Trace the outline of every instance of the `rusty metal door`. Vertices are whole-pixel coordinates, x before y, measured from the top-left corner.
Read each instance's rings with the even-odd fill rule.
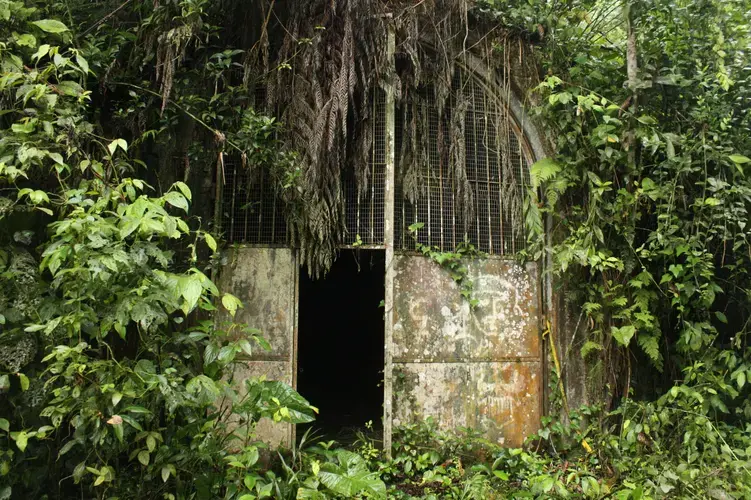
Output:
[[[447,429],[467,427],[482,431],[487,438],[505,446],[519,447],[526,436],[537,431],[541,416],[543,367],[539,328],[539,292],[537,266],[533,263],[523,266],[509,260],[488,258],[470,265],[470,275],[474,283],[474,295],[480,303],[473,312],[461,296],[458,287],[446,272],[428,258],[412,255],[396,255],[394,265],[392,335],[392,371],[386,375],[391,378],[393,426],[429,417],[435,418],[440,426]]]
[[[235,371],[234,379],[238,388],[243,388],[245,379],[263,376],[271,380],[278,380],[294,386],[296,369],[296,293],[298,269],[294,250],[287,248],[240,247],[229,249],[228,262],[222,269],[218,285],[221,291],[231,293],[240,299],[245,307],[237,311],[235,320],[260,330],[271,346],[271,351],[256,350],[253,356]],[[292,444],[294,439],[294,425],[275,423],[266,419],[259,422],[256,430],[259,438],[273,446]]]

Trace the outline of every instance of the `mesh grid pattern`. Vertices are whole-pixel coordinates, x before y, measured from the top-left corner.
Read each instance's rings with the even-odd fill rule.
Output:
[[[345,196],[345,218],[347,233],[345,244],[361,243],[367,245],[384,245],[384,237],[385,189],[386,167],[386,143],[385,92],[378,88],[374,93],[371,111],[371,135],[373,139],[369,154],[366,189],[359,189],[354,167],[346,169],[343,176],[343,184]]]
[[[283,207],[276,194],[269,175],[260,169],[252,174],[243,168],[238,158],[229,156],[225,161],[224,172],[225,179],[222,203],[222,227],[228,242],[275,246],[284,246],[289,244]],[[358,189],[359,184],[354,168],[344,169],[342,181],[345,198],[345,221],[347,233],[344,244],[384,245],[385,186],[386,170],[386,143],[385,92],[378,88],[374,93],[371,111],[371,132],[373,139],[369,154],[366,189]],[[254,96],[258,109],[263,109],[265,98],[264,88],[257,88]]]
[[[223,173],[224,181],[222,196],[222,217],[221,226],[229,243],[245,243],[272,246],[286,246],[289,241],[283,207],[275,191],[270,174],[261,169],[251,172],[248,168],[244,168],[239,158],[235,156],[225,156]],[[266,109],[266,92],[264,87],[254,87],[252,95],[255,108],[260,111]]]
[[[222,225],[227,241],[231,243],[241,243],[260,244],[272,246],[282,246],[288,244],[288,238],[284,213],[268,174],[260,170],[252,175],[248,170],[243,168],[239,159],[229,157],[225,159],[224,170],[225,181],[222,206],[223,210]]]
[[[431,105],[434,89],[427,85],[422,91],[417,107],[418,118],[428,124],[429,136],[419,139],[428,150],[429,163],[423,172],[424,193],[413,203],[406,199],[398,178],[396,189],[395,212],[395,247],[404,250],[414,249],[414,240],[408,229],[411,224],[419,222],[425,224],[417,233],[418,243],[437,247],[442,251],[453,251],[465,238],[480,250],[492,255],[511,255],[525,247],[521,213],[521,195],[523,187],[528,181],[527,165],[517,136],[502,122],[510,119],[502,104],[494,100],[474,77],[464,77],[458,70],[452,85],[452,94],[440,120],[435,106]],[[452,111],[460,92],[467,104],[464,123],[465,166],[472,197],[472,215],[466,222],[457,198],[458,189],[457,182],[449,168],[448,142]],[[397,112],[396,155],[402,152],[402,141],[405,113]],[[507,176],[511,170],[514,177],[513,182],[504,178],[503,160],[508,160]]]

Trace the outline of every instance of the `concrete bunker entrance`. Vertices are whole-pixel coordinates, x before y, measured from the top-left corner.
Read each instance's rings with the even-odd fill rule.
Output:
[[[355,430],[364,428],[367,422],[372,422],[373,429],[379,432],[382,428],[383,403],[384,337],[384,309],[382,305],[385,289],[385,252],[381,250],[343,250],[326,276],[313,280],[305,269],[301,269],[299,285],[297,390],[321,411],[314,423],[298,426],[297,435],[299,440],[310,426],[315,429],[317,435],[342,441],[353,437]]]

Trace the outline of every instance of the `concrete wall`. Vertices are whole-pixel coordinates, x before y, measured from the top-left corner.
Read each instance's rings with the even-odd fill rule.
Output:
[[[234,320],[260,330],[271,345],[271,351],[256,349],[253,356],[235,370],[234,377],[238,387],[242,388],[247,378],[264,376],[270,380],[280,380],[294,386],[296,346],[296,287],[298,268],[294,250],[285,248],[259,248],[242,246],[229,249],[227,255],[227,263],[222,269],[218,282],[219,290],[235,294],[246,306],[238,310]],[[276,423],[264,418],[258,425],[257,432],[260,438],[273,446],[288,445],[293,442],[294,430],[292,425]]]
[[[540,336],[538,273],[535,263],[523,266],[511,261],[491,258],[478,261],[470,265],[470,275],[474,282],[474,293],[480,304],[473,312],[459,294],[458,287],[436,263],[422,256],[396,255],[394,265],[394,305],[392,325],[392,373],[385,375],[392,378],[393,426],[433,416],[443,428],[471,427],[483,431],[489,439],[507,446],[520,446],[526,436],[538,430],[543,398],[543,372]]]

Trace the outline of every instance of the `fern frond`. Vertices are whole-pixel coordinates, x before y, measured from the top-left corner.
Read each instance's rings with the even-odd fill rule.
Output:
[[[552,158],[546,157],[534,163],[530,168],[530,174],[532,187],[535,189],[539,188],[542,183],[546,182],[555,176],[561,169],[560,165],[554,160]]]
[[[658,370],[662,371],[662,357],[659,348],[658,338],[656,335],[644,334],[640,334],[637,338],[637,342],[650,359],[654,365]]]

